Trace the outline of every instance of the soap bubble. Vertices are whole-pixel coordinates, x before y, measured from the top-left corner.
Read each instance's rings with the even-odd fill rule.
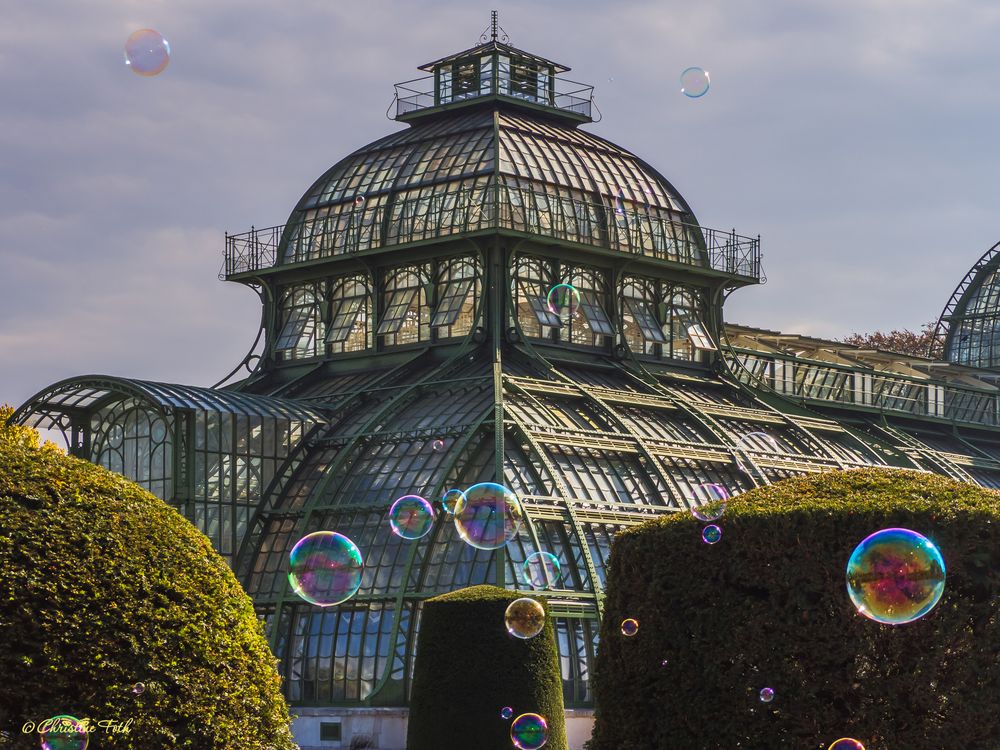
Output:
[[[415,495],[406,495],[397,499],[391,507],[388,514],[390,525],[394,534],[404,539],[413,540],[423,537],[431,530],[434,520],[434,511],[430,503],[422,497]]]
[[[721,540],[722,534],[722,529],[718,526],[713,524],[705,527],[702,532],[702,539],[707,544],[714,544]]]
[[[158,32],[152,29],[140,29],[129,36],[125,44],[125,61],[131,70],[138,75],[148,77],[157,75],[166,68],[170,60],[170,46],[166,39]]]
[[[760,690],[759,695],[760,700],[765,703],[769,703],[773,701],[775,693],[773,689],[769,687],[765,687]]]
[[[357,195],[354,200],[354,204],[355,208],[359,208],[363,206],[365,202],[365,197],[362,195]]]
[[[851,738],[841,738],[832,743],[827,750],[865,750],[864,745],[858,740]]]
[[[296,543],[289,555],[290,562],[288,580],[295,593],[309,603],[324,607],[340,604],[353,596],[360,589],[363,567],[363,559],[357,546],[347,537],[331,531],[317,531],[305,536]]]
[[[548,589],[553,588],[559,583],[561,576],[561,567],[558,559],[553,553],[537,551],[527,556],[522,566],[522,570],[525,582],[536,589]]]
[[[89,737],[86,726],[75,717],[67,715],[58,715],[41,722],[38,728],[42,750],[85,750],[89,742]]]
[[[520,750],[537,750],[547,744],[548,734],[548,729],[546,721],[541,715],[533,713],[526,713],[519,716],[513,721],[510,734],[513,745]]]
[[[698,98],[704,95],[708,92],[710,85],[710,77],[708,72],[699,67],[687,67],[681,74],[680,78],[681,86],[681,92],[690,98]]]
[[[135,695],[140,695],[145,692],[146,687],[144,683],[140,682],[136,682],[132,687],[131,692]]]
[[[510,706],[506,706],[501,709],[500,716],[503,720],[510,720],[513,715],[513,710]]]
[[[758,431],[745,434],[737,441],[737,448],[742,450],[775,453],[781,452],[780,446],[777,440],[771,435],[765,432]]]
[[[691,507],[691,514],[700,521],[705,522],[717,521],[725,513],[730,495],[728,491],[723,485],[714,483],[699,484],[695,489],[695,500],[698,504]]]
[[[639,628],[639,624],[637,620],[630,618],[623,620],[620,627],[622,634],[628,637],[632,637],[636,635]]]
[[[432,451],[439,453],[444,451],[446,447],[445,441],[440,439],[436,439],[431,442],[431,447]]]
[[[581,298],[580,293],[573,285],[563,283],[555,286],[548,293],[546,302],[549,311],[563,318],[575,316],[578,312]]]
[[[870,619],[887,624],[903,624],[923,617],[937,604],[943,593],[945,582],[945,563],[939,550],[933,542],[917,532],[901,528],[888,528],[874,533],[857,545],[850,558],[847,567],[847,588],[852,601],[859,612]]]
[[[512,601],[508,606],[505,613],[505,625],[510,634],[521,639],[529,639],[539,634],[545,626],[545,612],[543,606],[537,601],[530,598],[524,597]]]
[[[442,504],[446,512],[454,515],[458,502],[466,495],[461,490],[455,489],[451,489],[444,494],[442,500]]]
[[[501,485],[487,482],[474,485],[466,490],[463,497],[458,500],[455,507],[454,518],[456,529],[464,541],[474,547],[485,550],[498,549],[515,537],[523,519],[523,512],[518,498],[512,491]]]

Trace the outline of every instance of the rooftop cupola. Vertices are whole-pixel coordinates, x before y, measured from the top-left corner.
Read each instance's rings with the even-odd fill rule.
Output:
[[[512,47],[507,35],[497,23],[497,11],[492,11],[491,26],[480,36],[480,45],[418,67],[431,75],[396,84],[396,120],[408,122],[456,108],[481,105],[485,102],[501,102],[536,111],[544,111],[577,123],[591,122],[593,87],[560,77],[571,68]]]

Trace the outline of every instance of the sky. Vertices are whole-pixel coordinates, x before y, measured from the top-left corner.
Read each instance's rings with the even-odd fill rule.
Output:
[[[664,174],[688,201],[703,225],[760,236],[767,284],[734,292],[726,306],[727,321],[823,337],[921,325],[937,317],[954,288],[977,259],[1000,238],[995,125],[1000,119],[1000,5],[990,0],[706,0],[679,2],[517,0],[513,2],[271,0],[3,0],[0,28],[0,401],[18,405],[45,386],[73,375],[105,374],[210,386],[240,362],[256,336],[261,306],[251,289],[218,280],[225,233],[282,224],[313,181],[346,154],[400,127],[385,117],[395,83],[419,76],[416,66],[476,44],[495,7],[513,45],[571,66],[568,78],[593,84],[602,121],[584,127],[633,151]],[[169,40],[173,58],[162,75],[142,79],[123,65],[123,42],[139,28],[155,28]],[[679,92],[678,75],[692,64],[709,70],[713,86],[705,97],[690,100]]]

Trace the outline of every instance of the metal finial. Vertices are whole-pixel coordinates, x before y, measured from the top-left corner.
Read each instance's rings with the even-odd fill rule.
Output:
[[[502,43],[506,43],[510,41],[509,37],[505,31],[498,23],[498,11],[494,10],[491,13],[491,21],[490,25],[480,36],[480,42],[485,43],[489,41],[499,41]]]

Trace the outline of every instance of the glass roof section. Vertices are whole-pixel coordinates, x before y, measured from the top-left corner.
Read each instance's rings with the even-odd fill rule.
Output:
[[[954,363],[989,369],[1000,368],[1000,243],[997,243],[981,257],[954,291],[939,320],[935,334],[938,351],[947,360]]]

